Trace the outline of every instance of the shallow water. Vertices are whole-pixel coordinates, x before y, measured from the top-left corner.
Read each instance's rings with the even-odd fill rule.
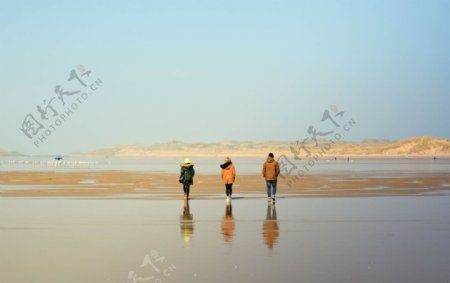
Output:
[[[182,161],[183,157],[143,157],[139,158],[123,157],[101,158],[67,157],[60,161],[56,161],[49,157],[0,157],[0,171],[97,171],[121,170],[130,171],[140,171],[179,174],[179,165]],[[404,159],[356,159],[348,161],[344,159],[322,159],[309,166],[307,174],[324,174],[359,173],[363,172],[367,176],[384,178],[393,176],[404,177],[419,175],[425,173],[450,173],[450,159],[440,159],[436,160],[430,159],[414,158]],[[238,174],[260,174],[265,158],[248,157],[233,158]],[[224,160],[220,157],[197,157],[192,158],[197,174],[219,174],[220,170],[219,165]],[[299,170],[309,162],[308,158],[300,161],[291,160]]]
[[[232,207],[227,207],[225,200],[192,200],[187,207],[182,200],[140,200],[41,198],[0,198],[0,282],[260,282],[448,282],[450,278],[450,196],[436,197],[346,198],[279,198],[275,206],[269,206],[264,198],[237,198],[232,201]]]

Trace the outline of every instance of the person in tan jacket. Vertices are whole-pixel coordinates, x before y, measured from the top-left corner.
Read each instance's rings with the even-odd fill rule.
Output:
[[[236,176],[236,170],[229,157],[225,157],[224,164],[219,165],[222,169],[221,172],[221,176],[223,181],[225,185],[226,191],[227,202],[231,202],[232,190],[232,186],[235,180]]]
[[[277,179],[280,173],[280,170],[278,162],[274,160],[274,156],[273,153],[269,153],[268,157],[266,161],[263,166],[262,173],[266,181],[268,200],[271,201],[275,202],[275,198],[277,189]]]

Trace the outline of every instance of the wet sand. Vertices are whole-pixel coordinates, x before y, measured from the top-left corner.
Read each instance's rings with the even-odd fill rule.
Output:
[[[340,282],[344,283],[375,282],[448,282],[450,275],[448,264],[450,260],[450,223],[448,217],[450,210],[450,175],[443,172],[385,172],[338,172],[303,176],[290,186],[286,183],[293,180],[280,178],[277,205],[266,202],[264,179],[258,174],[239,175],[234,186],[234,198],[230,204],[224,201],[224,187],[219,176],[197,174],[189,202],[182,201],[182,191],[176,174],[132,171],[96,171],[76,172],[20,171],[0,172],[0,264],[0,282],[16,283],[21,282],[204,282]]]
[[[398,283],[449,282],[450,245],[449,196],[425,197],[333,198],[280,198],[276,205],[268,205],[264,199],[234,199],[230,208],[223,199],[191,200],[188,205],[181,200],[92,199],[64,198],[0,198],[0,282],[66,282],[70,283],[127,282],[215,282],[219,283],[238,282],[318,282],[357,283],[394,282]]]
[[[128,199],[177,199],[181,197],[181,186],[178,182],[178,175],[149,172],[122,171],[72,172],[31,172],[16,171],[12,172],[0,172],[0,197],[110,197]],[[279,178],[278,195],[285,197],[348,197],[381,196],[436,195],[446,195],[450,193],[450,174],[431,172],[430,173],[395,175],[372,175],[368,172],[346,172],[330,174],[308,175],[301,177],[294,183],[291,179]],[[201,199],[222,197],[224,193],[224,187],[218,175],[196,175],[194,184],[191,188],[191,199]],[[234,197],[263,197],[265,188],[264,179],[259,175],[238,175],[234,188]],[[288,186],[289,179],[292,186]]]

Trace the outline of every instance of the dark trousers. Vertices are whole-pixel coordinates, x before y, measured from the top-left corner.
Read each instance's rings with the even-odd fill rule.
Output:
[[[232,192],[232,185],[234,184],[225,184],[226,190],[226,196],[230,196],[231,198]]]
[[[183,186],[183,190],[185,195],[189,197],[190,185],[189,183],[184,183]]]
[[[267,194],[269,198],[273,196],[274,197],[275,197],[277,190],[277,180],[266,180],[267,192]]]

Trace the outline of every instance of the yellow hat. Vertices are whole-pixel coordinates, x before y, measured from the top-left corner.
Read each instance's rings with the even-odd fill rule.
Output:
[[[184,163],[185,164],[190,164],[191,162],[189,158],[185,158]]]

